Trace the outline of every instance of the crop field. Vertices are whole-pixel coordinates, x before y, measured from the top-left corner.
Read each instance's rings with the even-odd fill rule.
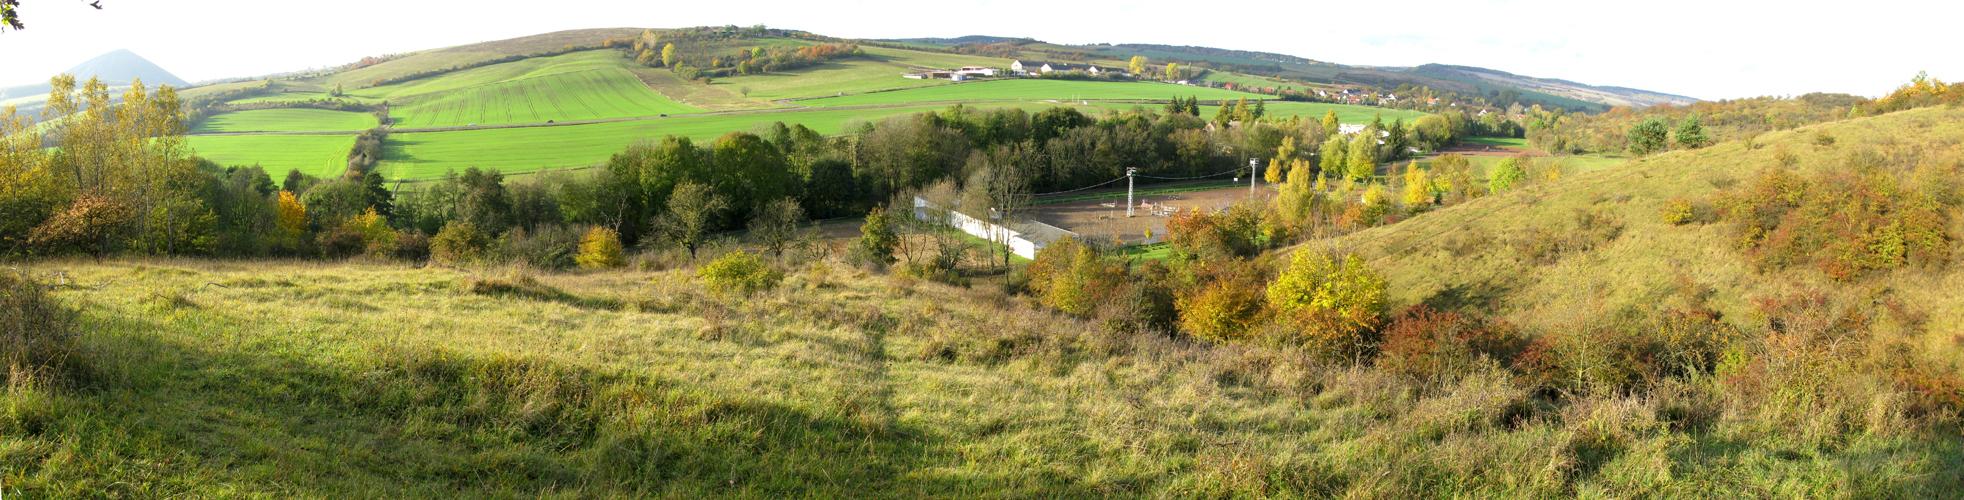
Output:
[[[944,69],[951,69],[969,65],[1004,68],[1010,64],[1008,60],[985,57],[904,50],[879,47],[862,47],[867,57],[847,59],[793,71],[731,77],[716,79],[712,85],[741,95],[740,89],[748,88],[752,99],[781,99],[819,97],[903,88],[926,87],[951,84],[949,80],[918,80],[902,78],[903,74],[922,67]]]
[[[239,111],[212,116],[193,129],[192,133],[215,132],[279,132],[302,131],[358,131],[373,128],[378,123],[374,115],[366,113],[316,109],[282,108]]]
[[[257,96],[227,101],[232,104],[291,103],[324,100],[332,100],[365,103],[379,102],[380,99],[358,97],[351,95],[333,96],[326,91],[288,91],[267,95]]]
[[[632,143],[673,135],[708,141],[730,132],[755,130],[774,122],[803,125],[824,134],[839,133],[851,122],[880,120],[887,117],[943,109],[937,105],[862,110],[828,110],[685,116],[661,119],[579,125],[391,134],[387,142],[381,172],[391,179],[425,179],[439,176],[448,170],[460,170],[473,166],[492,168],[508,173],[597,165]],[[1049,106],[1032,104],[1030,110]]]
[[[535,58],[465,70],[436,77],[358,91],[357,96],[373,99],[388,99],[397,104],[390,111],[399,128],[466,126],[472,124],[504,124],[645,116],[699,112],[697,108],[674,101],[652,90],[627,68],[627,62],[612,51],[596,50],[551,57]]]
[[[1109,82],[1029,79],[987,81],[798,101],[799,104],[818,107],[922,102],[1044,100],[1162,100],[1177,96],[1194,96],[1204,100],[1247,98],[1253,99],[1266,97],[1258,94],[1208,88],[1146,82]]]
[[[639,34],[642,30],[630,28],[604,28],[562,31],[532,36],[417,52],[370,66],[332,74],[317,80],[324,88],[342,84],[348,91],[369,86],[375,80],[455,67],[512,55],[535,54],[568,46],[592,44],[608,37],[631,37]]]
[[[354,143],[355,135],[243,135],[221,136],[189,136],[188,142],[198,155],[225,166],[257,164],[265,168],[270,175],[278,179],[291,170],[299,170],[310,175],[323,176],[336,175],[345,169],[347,156]]]

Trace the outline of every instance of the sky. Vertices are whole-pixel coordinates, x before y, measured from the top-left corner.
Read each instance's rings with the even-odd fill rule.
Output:
[[[1951,0],[1868,0],[1857,2],[1682,0],[1625,1],[1541,0],[1193,2],[1183,1],[884,0],[693,2],[684,1],[340,0],[333,2],[268,2],[261,0],[101,0],[102,11],[79,0],[22,0],[19,12],[27,30],[0,32],[0,86],[37,82],[96,55],[127,48],[192,82],[334,66],[370,55],[405,52],[575,28],[761,24],[847,38],[949,37],[976,34],[1025,37],[1060,43],[1157,43],[1274,52],[1351,65],[1398,66],[1439,63],[1485,67],[1520,74],[1718,99],[1826,91],[1872,96],[1885,94],[1923,70],[1945,81],[1964,79],[1956,19],[1964,19],[1964,3]]]

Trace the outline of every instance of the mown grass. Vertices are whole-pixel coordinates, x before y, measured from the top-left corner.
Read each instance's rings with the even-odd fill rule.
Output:
[[[239,111],[212,116],[198,125],[192,132],[272,132],[295,131],[343,131],[352,133],[376,127],[378,122],[373,114],[356,112],[301,108],[282,108]]]
[[[1147,82],[1114,82],[1026,79],[1008,79],[975,82],[886,92],[880,92],[797,101],[801,105],[823,107],[832,106],[934,102],[1008,100],[1164,100],[1176,96],[1193,96],[1205,100],[1245,98],[1260,99],[1264,95],[1218,89]]]
[[[292,170],[298,170],[311,175],[327,177],[339,174],[345,170],[347,156],[355,141],[355,135],[330,135],[257,135],[189,136],[186,143],[200,156],[224,166],[248,165],[260,165],[276,178]]]
[[[136,496],[875,496],[1364,496],[1369,497],[1639,495],[1930,496],[1959,487],[1960,439],[1953,433],[1882,428],[1844,432],[1828,447],[1747,420],[1717,419],[1693,428],[1672,424],[1682,398],[1588,397],[1548,408],[1496,370],[1478,370],[1457,381],[1424,385],[1367,368],[1331,365],[1270,348],[1199,345],[1154,334],[1119,334],[985,291],[869,275],[839,265],[795,266],[783,288],[736,300],[701,289],[688,269],[504,278],[505,273],[359,264],[114,261],[38,263],[36,274],[63,273],[70,284],[55,296],[81,311],[78,345],[97,372],[89,386],[72,389],[9,387],[0,402],[0,476],[11,492],[31,497],[100,494]]]
[[[867,55],[789,71],[714,79],[712,85],[734,94],[745,88],[750,89],[749,98],[766,100],[858,94],[871,91],[943,85],[953,83],[947,80],[923,80],[905,79],[902,75],[923,68],[954,69],[964,66],[1002,67],[1005,71],[1010,61],[996,58],[874,47],[861,47]]]
[[[1527,147],[1526,138],[1498,137],[1468,137],[1463,139],[1459,142],[1470,144],[1499,147],[1513,149],[1521,149]]]
[[[386,144],[382,172],[390,178],[423,179],[441,176],[447,170],[477,166],[512,173],[597,165],[634,142],[655,140],[667,134],[709,141],[733,131],[755,131],[774,122],[804,125],[825,134],[839,133],[848,123],[877,121],[892,116],[943,109],[939,106],[925,105],[855,110],[818,110],[711,115],[680,115],[669,118],[580,125],[392,134]],[[1034,111],[1051,105],[1027,104],[1022,106]]]

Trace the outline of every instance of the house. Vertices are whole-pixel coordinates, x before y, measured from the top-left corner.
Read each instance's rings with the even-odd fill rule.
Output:
[[[991,67],[969,66],[964,66],[955,72],[965,75],[972,76],[993,77],[997,75],[997,69]]]
[[[1086,70],[1086,73],[1093,76],[1097,76],[1111,70],[1102,69],[1094,65],[1090,65]]]
[[[1013,60],[1010,67],[1012,73],[1025,76],[1036,76],[1056,72],[1072,71],[1076,69],[1067,64],[1050,62]]]
[[[960,72],[943,70],[923,70],[918,72],[904,74],[903,77],[910,79],[943,79],[955,81],[963,81],[967,78],[966,74]]]

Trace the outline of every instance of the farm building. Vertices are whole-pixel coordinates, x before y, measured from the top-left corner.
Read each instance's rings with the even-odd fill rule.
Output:
[[[1013,73],[1018,75],[1035,76],[1057,72],[1074,71],[1078,69],[1068,64],[1051,62],[1031,61],[1027,62],[1015,59],[1011,64],[1010,68]]]
[[[942,79],[954,81],[965,81],[969,75],[965,72],[942,70],[924,70],[913,73],[904,74],[903,77],[910,79]]]

